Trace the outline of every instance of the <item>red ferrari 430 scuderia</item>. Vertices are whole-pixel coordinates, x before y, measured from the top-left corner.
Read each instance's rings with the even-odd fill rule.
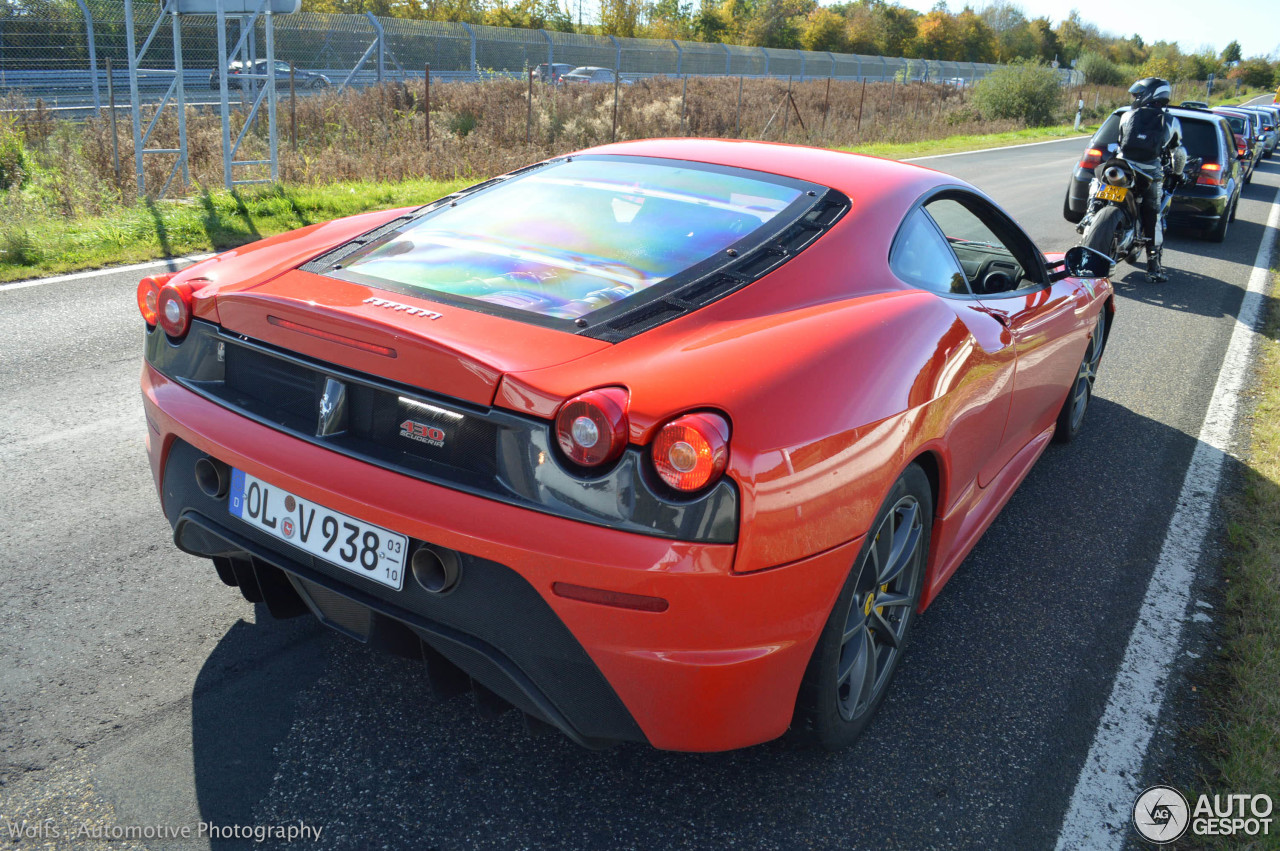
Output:
[[[268,239],[141,283],[137,301],[147,324],[143,384],[151,467],[179,549],[212,559],[221,579],[280,617],[309,612],[350,637],[424,657],[428,675],[445,693],[467,688],[488,706],[514,706],[588,747],[626,739],[673,750],[720,751],[770,740],[792,727],[831,748],[852,742],[882,701],[912,625],[1003,506],[1053,435],[1069,440],[1081,426],[1113,309],[1107,262],[1080,249],[1047,259],[1009,216],[971,185],[918,166],[810,148],[724,141],[662,140],[611,145],[541,162],[421,207],[359,215]]]

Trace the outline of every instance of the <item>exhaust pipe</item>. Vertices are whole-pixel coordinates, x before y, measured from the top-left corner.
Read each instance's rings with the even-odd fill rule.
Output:
[[[411,557],[411,569],[416,580],[423,589],[432,594],[445,594],[456,586],[460,578],[461,567],[457,553],[451,550],[423,545]]]
[[[211,498],[218,499],[224,498],[228,492],[230,484],[230,469],[225,463],[206,456],[197,460],[194,466],[195,479],[198,486],[205,495]]]

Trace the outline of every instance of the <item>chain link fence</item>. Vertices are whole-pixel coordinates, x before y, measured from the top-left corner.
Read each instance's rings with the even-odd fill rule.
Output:
[[[299,12],[275,17],[275,55],[278,60],[325,77],[323,83],[312,76],[306,85],[367,86],[381,81],[422,77],[428,64],[433,77],[464,80],[523,75],[543,63],[617,69],[625,81],[654,76],[729,76],[882,81],[928,81],[968,87],[1000,66],[987,64],[855,55],[670,40],[638,39],[366,16]],[[127,53],[123,3],[118,0],[84,0],[85,13],[65,2],[26,0],[21,14],[12,7],[0,9],[0,95],[31,104],[38,98],[49,108],[97,107],[107,96],[106,61],[111,60],[117,96],[127,89]],[[210,16],[182,16],[183,77],[192,103],[216,81],[217,43],[215,19]],[[173,47],[168,25],[163,24],[139,64],[142,69],[173,69]],[[150,33],[162,11],[159,1],[135,0],[135,19],[139,43]],[[142,74],[143,97],[155,101],[167,87],[170,77]],[[1060,69],[1064,85],[1080,85],[1080,72]],[[231,18],[227,33],[232,43],[239,38],[239,19]],[[261,18],[252,42],[264,44]]]

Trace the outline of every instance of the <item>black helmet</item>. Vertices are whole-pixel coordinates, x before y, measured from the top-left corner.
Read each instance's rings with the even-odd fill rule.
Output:
[[[1129,93],[1134,97],[1133,106],[1137,108],[1153,105],[1167,107],[1171,98],[1171,86],[1165,79],[1150,77],[1135,82],[1129,89]]]

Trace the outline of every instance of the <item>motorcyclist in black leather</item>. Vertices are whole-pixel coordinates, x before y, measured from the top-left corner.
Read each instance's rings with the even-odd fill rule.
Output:
[[[1169,161],[1175,181],[1180,179],[1186,164],[1187,154],[1181,143],[1181,128],[1177,118],[1166,112],[1172,93],[1169,83],[1163,79],[1152,77],[1137,81],[1129,90],[1133,98],[1133,108],[1122,116],[1120,124],[1119,154],[1150,181],[1140,203],[1143,233],[1147,238],[1147,280],[1155,282],[1168,281],[1162,262],[1163,233],[1159,213],[1163,195],[1166,157]]]

